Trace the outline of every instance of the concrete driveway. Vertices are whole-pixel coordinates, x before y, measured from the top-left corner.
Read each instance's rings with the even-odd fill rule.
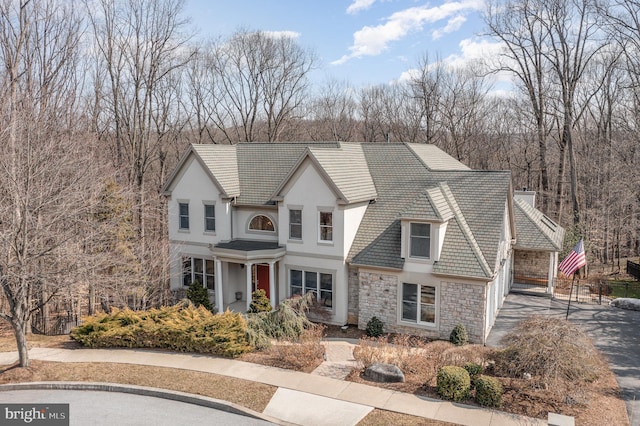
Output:
[[[603,305],[578,303],[572,302],[569,315],[570,321],[581,326],[593,340],[596,347],[608,357],[610,366],[616,377],[622,391],[632,426],[640,426],[640,312],[613,308],[603,302]],[[567,302],[554,300],[548,298],[513,293],[508,295],[488,338],[487,346],[500,346],[500,339],[520,321],[528,316],[537,314],[554,315],[565,319]]]

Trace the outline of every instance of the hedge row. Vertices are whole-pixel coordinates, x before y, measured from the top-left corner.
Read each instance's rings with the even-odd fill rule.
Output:
[[[198,307],[188,304],[179,304],[174,306],[144,311],[120,310],[115,309],[109,314],[100,314],[86,319],[83,325],[72,330],[71,337],[86,346],[93,348],[106,347],[149,348],[162,348],[176,351],[208,353],[228,357],[235,357],[253,350],[253,346],[249,344],[247,324],[242,315],[228,311],[222,314],[214,314],[202,306]]]

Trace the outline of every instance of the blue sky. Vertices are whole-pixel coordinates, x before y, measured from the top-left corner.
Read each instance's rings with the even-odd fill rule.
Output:
[[[185,12],[199,30],[198,37],[228,36],[239,28],[277,32],[284,31],[292,33],[300,44],[313,49],[319,58],[319,69],[311,76],[316,84],[331,78],[347,81],[356,86],[385,83],[400,79],[427,53],[432,61],[438,57],[449,63],[461,63],[495,51],[496,45],[478,35],[483,27],[481,13],[485,0],[435,0],[431,1],[411,0],[187,0]]]

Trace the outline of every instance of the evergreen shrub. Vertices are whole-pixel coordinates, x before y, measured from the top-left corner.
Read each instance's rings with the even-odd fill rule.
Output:
[[[468,336],[467,331],[464,324],[458,323],[451,332],[449,341],[455,345],[460,346],[464,345],[468,343]]]
[[[384,327],[383,323],[380,319],[375,316],[373,316],[368,322],[366,326],[366,333],[368,337],[372,337],[376,338],[382,336],[383,332],[383,327]]]
[[[499,380],[495,378],[481,375],[475,381],[475,399],[480,405],[490,407],[500,407],[502,404],[503,388]]]
[[[447,400],[458,401],[462,400],[468,396],[470,391],[470,377],[468,372],[464,368],[456,366],[444,366],[438,371],[437,378],[437,393]]]

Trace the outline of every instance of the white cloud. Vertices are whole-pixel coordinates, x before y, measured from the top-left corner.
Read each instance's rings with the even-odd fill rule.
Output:
[[[293,31],[263,31],[263,34],[268,37],[275,38],[273,39],[282,38],[289,38],[296,39],[300,37],[300,33]]]
[[[450,55],[442,60],[430,63],[426,66],[430,68],[441,65],[451,70],[465,68],[471,66],[484,66],[487,72],[491,69],[495,69],[500,61],[505,61],[500,56],[504,46],[501,42],[495,42],[488,39],[477,38],[463,39],[459,44],[460,49],[459,53]],[[506,98],[514,95],[515,91],[515,77],[507,71],[500,71],[492,73],[487,73],[487,81],[491,83],[492,88],[487,94],[488,96]],[[402,73],[396,82],[406,82],[413,78],[420,76],[420,69],[412,68]]]
[[[348,7],[346,10],[346,13],[351,14],[355,14],[363,10],[369,9],[375,2],[375,0],[354,0]]]
[[[443,35],[454,32],[460,29],[463,23],[466,22],[466,16],[458,15],[453,18],[449,19],[446,26],[440,29],[437,29],[432,32],[432,36],[433,40],[440,39]]]
[[[446,2],[436,7],[422,6],[414,7],[394,13],[386,19],[386,23],[375,26],[366,26],[354,33],[354,44],[349,48],[350,52],[332,63],[335,65],[341,64],[353,58],[379,55],[387,49],[390,43],[402,39],[411,32],[420,31],[424,24],[437,22],[465,12],[483,9],[483,0],[461,0]],[[452,25],[463,24],[453,19]]]

